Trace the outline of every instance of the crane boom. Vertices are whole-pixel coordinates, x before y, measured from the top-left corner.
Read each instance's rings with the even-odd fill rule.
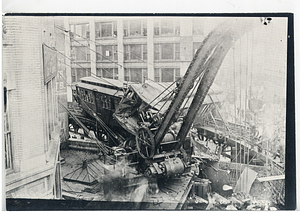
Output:
[[[164,117],[163,121],[158,129],[154,139],[157,147],[160,144],[173,121],[176,113],[180,108],[188,93],[193,87],[195,81],[204,71],[204,75],[202,78],[197,91],[190,108],[179,132],[177,138],[182,141],[186,136],[197,113],[209,89],[212,84],[221,65],[227,53],[236,41],[244,34],[260,24],[258,17],[257,20],[249,19],[235,19],[226,21],[214,29],[206,38],[196,53],[181,82],[178,87],[178,90]]]

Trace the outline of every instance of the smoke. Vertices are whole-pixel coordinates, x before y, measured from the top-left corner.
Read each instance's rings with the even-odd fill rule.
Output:
[[[133,206],[131,207],[137,208],[142,201],[147,192],[148,188],[148,181],[142,174],[138,174],[136,170],[128,165],[128,161],[125,159],[121,159],[114,164],[115,165],[102,164],[104,169],[104,173],[98,180],[101,185],[104,195],[104,199],[107,201],[128,201],[132,202]]]

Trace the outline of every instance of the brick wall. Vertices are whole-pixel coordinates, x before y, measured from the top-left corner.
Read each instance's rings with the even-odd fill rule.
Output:
[[[13,170],[7,173],[6,182],[13,181],[19,182],[17,179],[27,178],[31,171],[29,170],[36,170],[37,176],[30,176],[30,181],[34,181],[47,177],[49,178],[54,172],[48,170],[51,164],[47,164],[46,156],[48,149],[47,121],[45,89],[43,69],[42,42],[49,46],[54,47],[63,43],[62,41],[56,42],[56,38],[64,39],[64,36],[56,36],[54,26],[55,21],[53,17],[31,17],[5,16],[4,21],[6,32],[3,36],[3,71],[7,77],[8,103],[8,107],[12,140]],[[31,193],[37,190],[31,186],[31,191],[29,196],[35,196]],[[48,172],[46,177],[42,173],[47,169]],[[39,191],[41,186],[45,189],[51,189],[39,184]],[[66,98],[65,94],[60,98]],[[22,184],[21,180],[19,185],[24,187]],[[57,126],[62,126],[59,122]],[[22,192],[18,195],[22,197]],[[59,119],[66,121],[68,119]],[[16,187],[11,185],[8,187]]]

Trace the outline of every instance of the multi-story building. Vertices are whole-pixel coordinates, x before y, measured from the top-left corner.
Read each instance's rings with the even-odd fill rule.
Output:
[[[59,107],[59,102],[66,105],[66,84],[61,76],[66,75],[64,66],[60,65],[64,62],[64,57],[60,57],[57,51],[64,51],[65,35],[60,31],[55,30],[55,24],[61,25],[59,21],[52,17],[37,17],[3,16],[3,75],[4,97],[4,132],[5,154],[5,185],[7,198],[60,198],[61,194],[60,181],[59,145],[66,133],[67,121],[67,113]]]
[[[89,18],[85,17],[70,17],[65,22],[65,30],[70,32],[67,44],[70,48],[70,60],[68,61],[69,73],[69,83],[77,82],[82,77],[91,75],[117,79],[124,81],[143,82],[147,79],[159,82],[170,82],[174,81],[184,74],[192,59],[196,49],[199,47],[204,38],[212,28],[211,23],[207,24],[204,17],[193,18],[171,17],[93,17]]]
[[[65,45],[71,47],[68,51],[70,58],[67,69],[69,83],[76,82],[82,77],[91,75],[136,82],[142,82],[147,79],[159,82],[171,82],[184,75],[196,51],[210,31],[225,19],[225,17],[182,17],[178,16],[168,17],[164,16],[156,17],[115,17],[100,17],[69,17],[65,22],[65,30],[70,32]],[[242,93],[245,93],[244,85],[253,87],[253,92],[263,84],[281,98],[285,98],[285,89],[279,89],[285,86],[285,62],[286,52],[284,48],[286,47],[285,31],[286,21],[282,19],[276,19],[270,25],[259,29],[255,29],[242,37],[228,53],[220,69],[216,82],[225,89],[229,88],[229,92],[233,93],[234,70],[236,74],[236,85],[240,82],[239,75],[244,81],[247,73],[248,77],[247,82],[242,81]],[[281,60],[271,55],[278,50]],[[260,81],[267,78],[272,79],[268,84]],[[250,85],[250,76],[253,80]],[[259,20],[259,16],[253,19]],[[271,97],[268,93],[266,97]],[[277,42],[280,38],[281,42]]]

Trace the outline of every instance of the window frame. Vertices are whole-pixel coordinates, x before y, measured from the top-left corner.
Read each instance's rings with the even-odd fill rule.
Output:
[[[145,19],[141,19],[143,20],[124,20],[123,23],[123,36],[124,38],[128,38],[133,37],[133,38],[140,37],[147,37],[147,20]],[[131,34],[131,23],[133,23],[134,22],[139,22],[140,26],[140,34],[134,35]]]
[[[173,69],[173,80],[170,82],[172,82],[176,81],[181,77],[180,72],[180,68],[176,67],[174,68],[166,67],[162,67],[160,68],[154,68],[154,81],[157,82],[169,82],[171,81],[165,81],[161,80],[163,79],[163,69]]]
[[[112,21],[108,22],[95,22],[95,39],[106,39],[117,38],[117,21]],[[102,33],[103,25],[111,25],[111,36],[103,36],[103,31]]]
[[[154,43],[154,61],[180,61],[180,43],[158,43]],[[172,59],[162,59],[162,46],[165,45],[169,45],[171,44],[173,49]],[[158,56],[158,60],[157,58]],[[176,48],[177,47],[179,48]]]
[[[105,78],[118,80],[119,79],[119,75],[118,68],[97,68],[96,71],[96,75],[97,77],[101,77]],[[105,77],[103,73],[104,73],[109,70],[112,70],[112,78],[108,77]]]
[[[89,47],[85,46],[71,46],[71,58],[73,57],[74,57],[73,59],[75,60],[73,61],[80,62],[90,62],[91,60],[90,50]],[[83,60],[78,60],[77,57],[77,51],[78,51],[82,54],[84,53],[85,55],[85,59]],[[82,51],[84,50],[79,50],[78,48],[86,49],[85,50],[85,52]]]
[[[147,61],[148,59],[148,57],[147,44],[125,44],[124,47],[124,61],[131,61],[129,62],[138,61]],[[141,49],[141,54],[139,55],[132,54],[132,53],[131,49],[133,45],[139,45]],[[134,55],[134,57],[139,57],[136,59],[132,59],[132,55]]]
[[[114,61],[118,61],[118,46],[116,45],[97,45],[96,48],[96,61],[99,62],[105,62]],[[112,55],[112,59],[108,59],[106,58],[110,57],[103,54],[103,48],[106,47],[111,47],[112,51],[111,49]]]
[[[162,36],[180,36],[180,22],[179,20],[169,19],[164,19],[160,20],[155,20],[153,26],[153,33],[155,37]],[[172,33],[164,33],[162,32],[164,28],[162,25],[162,22],[167,22],[171,23]]]
[[[198,20],[193,19],[193,23],[192,32],[194,36],[204,35],[204,29],[203,22],[202,22]],[[198,22],[201,23],[197,25],[196,23]],[[200,25],[200,29],[198,28]]]
[[[72,37],[71,38],[71,39],[82,40],[90,39],[90,27],[89,23],[81,23],[77,24],[70,24],[70,29],[71,33],[73,33]],[[76,26],[81,26],[81,34],[78,32],[77,31]],[[82,33],[84,24],[87,28],[87,31],[86,29],[84,33]],[[79,35],[81,36],[78,36]]]
[[[72,68],[71,69],[72,83],[77,82],[81,79],[80,78],[88,76],[91,76],[91,68],[81,68],[77,67],[75,68],[76,67]],[[85,76],[83,76],[79,78],[78,73],[78,71],[85,71]]]
[[[124,81],[133,82],[144,83],[148,78],[148,69],[146,68],[125,68],[124,71]],[[134,69],[140,69],[141,75],[141,81],[132,81],[132,72],[130,72]]]

